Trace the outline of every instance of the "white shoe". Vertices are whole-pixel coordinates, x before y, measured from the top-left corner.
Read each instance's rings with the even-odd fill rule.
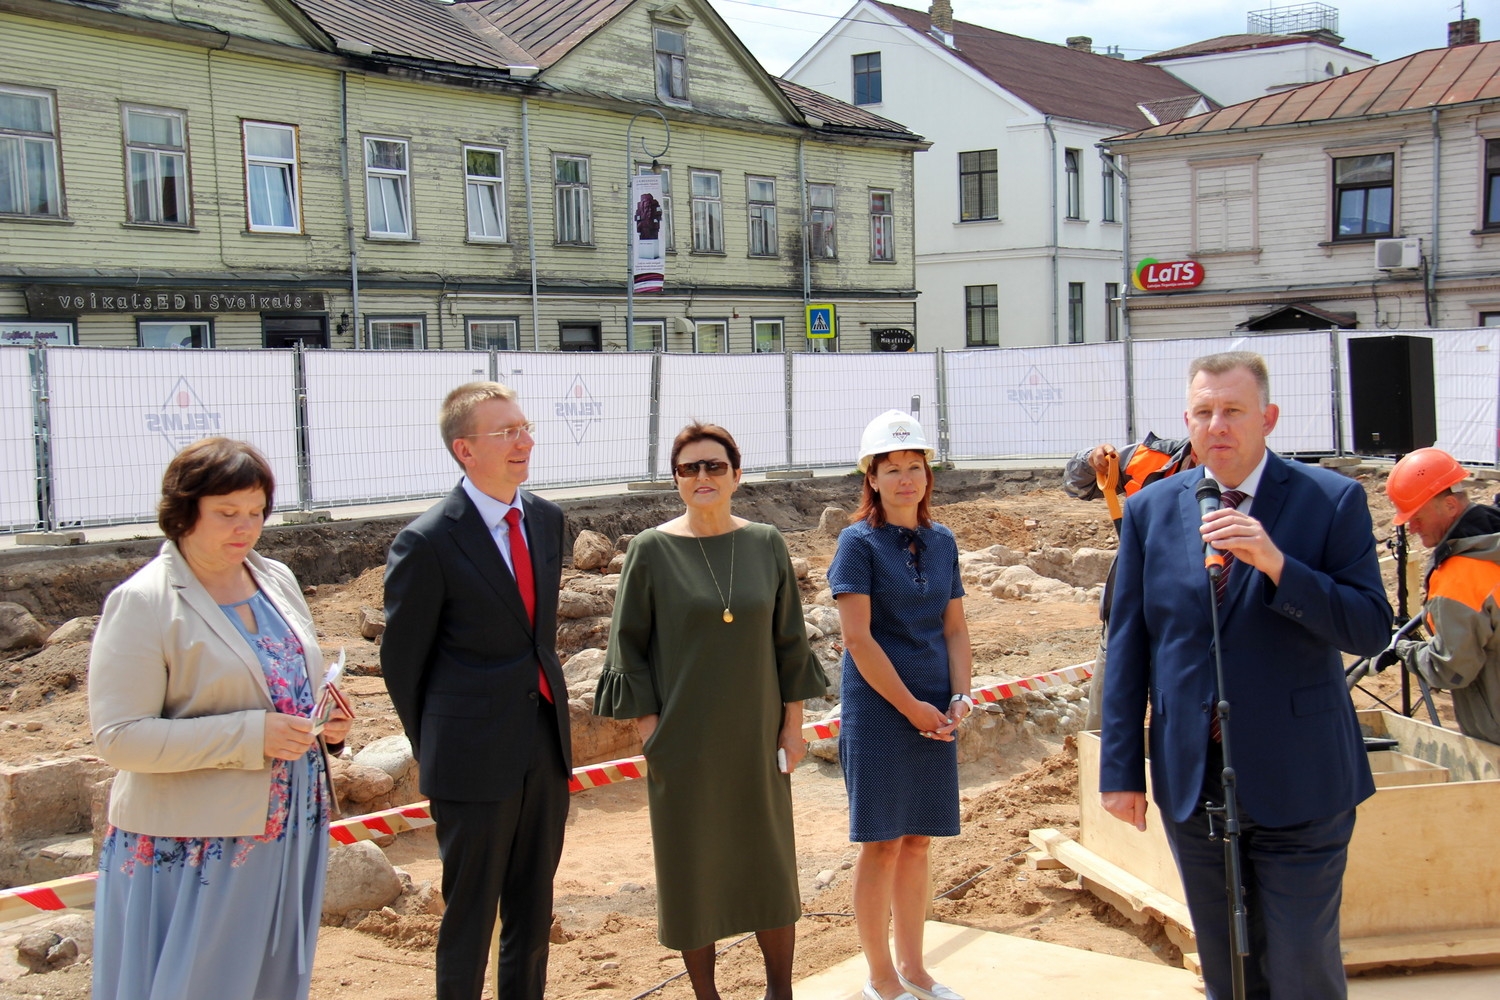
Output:
[[[872,982],[867,981],[862,991],[863,1000],[918,1000],[908,992],[903,992],[892,998],[884,998],[875,988]],[[905,980],[901,980],[904,986],[906,985]]]
[[[919,1000],[964,1000],[964,997],[948,987],[935,981],[929,989],[922,989],[898,974],[898,979],[905,990]]]

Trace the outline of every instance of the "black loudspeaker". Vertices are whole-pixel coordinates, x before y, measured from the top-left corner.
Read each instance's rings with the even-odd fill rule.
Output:
[[[1400,336],[1353,338],[1347,340],[1354,452],[1364,455],[1403,455],[1417,449],[1432,446],[1437,439],[1432,339],[1426,337]]]

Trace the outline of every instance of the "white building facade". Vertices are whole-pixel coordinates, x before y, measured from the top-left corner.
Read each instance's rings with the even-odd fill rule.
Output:
[[[1224,36],[1154,54],[1141,60],[1165,69],[1223,105],[1230,105],[1369,68],[1378,62],[1372,55],[1342,46],[1340,37],[1324,31],[1293,35],[1247,34]]]
[[[1095,145],[1111,135],[1212,107],[1197,91],[1160,69],[1092,53],[1083,44],[1066,48],[956,21],[946,1],[924,13],[870,0],[861,0],[790,69],[786,78],[908,126],[933,144],[914,161],[918,349],[1098,342],[1119,338],[1118,298],[1123,285],[1123,208],[1119,182]]]

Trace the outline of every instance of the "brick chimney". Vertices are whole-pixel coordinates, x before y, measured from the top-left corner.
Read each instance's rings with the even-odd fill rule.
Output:
[[[1452,47],[1480,43],[1480,23],[1478,18],[1469,18],[1448,23],[1448,46]]]
[[[953,10],[950,0],[933,0],[929,13],[932,28],[951,36],[953,31]]]
[[[1083,52],[1092,53],[1092,38],[1088,36],[1071,36],[1066,39],[1066,46],[1070,49]]]

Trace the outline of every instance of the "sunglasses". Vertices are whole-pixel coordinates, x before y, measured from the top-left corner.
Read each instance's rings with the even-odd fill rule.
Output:
[[[700,470],[712,477],[720,477],[726,475],[730,469],[730,463],[719,460],[698,460],[700,461],[680,463],[674,466],[675,475],[680,478],[695,478]]]

